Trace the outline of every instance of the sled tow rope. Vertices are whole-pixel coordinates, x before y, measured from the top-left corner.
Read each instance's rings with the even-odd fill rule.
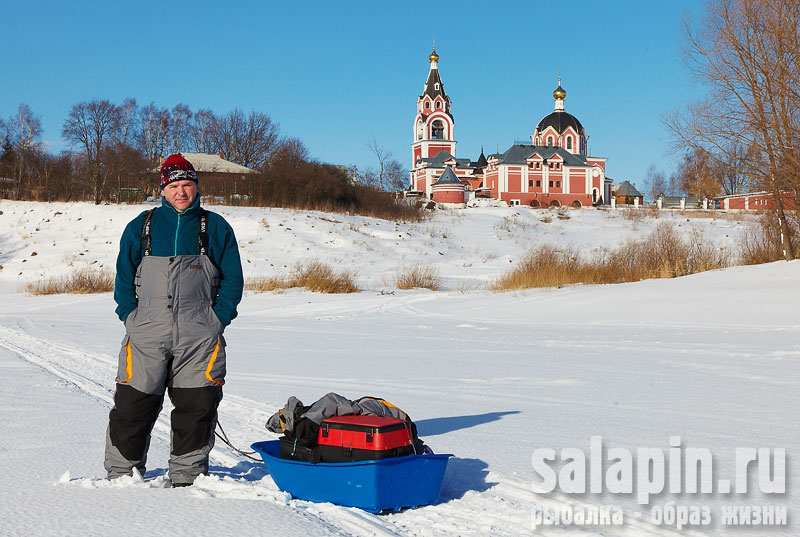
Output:
[[[260,459],[250,456],[256,453],[255,451],[250,451],[246,452],[241,450],[237,448],[231,443],[226,434],[218,420],[216,426],[216,427],[220,432],[215,431],[215,434],[219,439],[233,450],[243,456],[247,458],[255,461],[260,462]]]

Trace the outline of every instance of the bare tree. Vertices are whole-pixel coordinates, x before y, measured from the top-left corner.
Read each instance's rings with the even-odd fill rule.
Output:
[[[172,121],[170,133],[170,153],[176,153],[187,150],[190,145],[190,133],[192,113],[188,106],[184,104],[178,104],[172,108]]]
[[[47,153],[42,149],[37,160],[38,196],[34,194],[34,198],[43,201],[53,201],[57,194],[52,181],[58,166],[58,159]]]
[[[748,167],[748,163],[756,161],[758,151],[735,144],[722,154],[718,155],[716,159],[720,182],[723,192],[728,195],[744,193],[750,187],[750,178],[745,171]]]
[[[675,196],[679,194],[680,190],[679,183],[680,183],[678,175],[675,171],[670,176],[665,194],[671,196]]]
[[[274,152],[278,149],[280,140],[279,136],[278,125],[272,122],[269,116],[261,112],[253,111],[246,115],[241,109],[235,109],[224,116],[218,117],[215,123],[212,137],[216,149],[222,152],[226,159],[244,166],[257,169],[262,169],[272,157]]]
[[[649,195],[651,200],[657,199],[661,194],[665,194],[667,191],[667,183],[663,172],[657,169],[655,164],[651,163],[646,173],[646,182],[649,186]]]
[[[120,108],[106,100],[94,100],[87,102],[82,102],[72,106],[63,125],[62,135],[73,146],[81,147],[85,152],[86,161],[90,180],[94,196],[95,204],[100,204],[102,200],[107,174],[102,162],[103,152],[109,144],[114,132],[119,128],[120,114]]]
[[[690,104],[685,113],[677,113],[664,119],[679,145],[689,148],[704,148],[709,154],[724,155],[730,163],[742,148],[747,148],[747,157],[738,161],[737,171],[746,175],[752,183],[771,192],[776,208],[777,222],[784,259],[794,259],[790,228],[783,206],[782,199],[786,190],[800,191],[800,153],[798,146],[800,133],[800,0],[713,0],[708,2],[702,19],[695,23],[687,16],[684,20],[684,48],[685,62],[697,80],[708,89],[708,97],[704,100]]]
[[[217,118],[211,110],[201,109],[193,117],[190,128],[190,134],[195,151],[202,153],[212,153],[216,151],[215,146],[214,137],[217,127]]]
[[[377,162],[377,167],[374,171],[374,186],[390,191],[397,191],[402,189],[407,183],[407,172],[396,158],[395,160],[393,153],[378,144],[377,140],[374,139],[368,143],[368,147],[375,157]]]
[[[402,190],[407,187],[409,182],[408,177],[408,172],[397,159],[393,158],[386,161],[384,172],[384,184],[387,190],[395,192]]]
[[[159,156],[163,156],[168,146],[168,139],[171,123],[171,116],[168,109],[157,107],[153,101],[150,104],[142,108],[139,115],[140,121],[140,127],[138,133],[138,141],[137,146],[145,155],[148,160],[154,165],[156,164]]]
[[[677,185],[681,191],[699,198],[712,198],[719,195],[722,191],[721,184],[720,167],[709,152],[701,148],[691,148],[680,163],[676,175]]]
[[[713,198],[722,194],[728,195],[742,193],[749,184],[748,176],[744,171],[754,159],[753,155],[748,156],[746,151],[739,145],[735,145],[722,152],[711,152],[702,147],[697,146],[689,148],[680,164],[676,174],[676,180],[682,191],[701,197]]]
[[[286,164],[292,167],[297,168],[304,163],[310,162],[311,158],[307,149],[300,139],[290,137],[282,140],[277,148],[273,153],[269,164],[278,162]]]
[[[351,170],[351,177],[353,182],[358,185],[368,187],[379,188],[380,186],[379,172],[373,166],[368,166],[361,168],[352,165]]]
[[[376,185],[374,186],[382,187],[384,184],[387,161],[392,158],[392,153],[381,146],[376,142],[378,141],[374,139],[368,143],[368,147],[373,154],[374,154],[377,161],[376,180],[375,178]]]
[[[138,112],[138,106],[135,98],[126,98],[119,108],[119,122],[117,127],[117,131],[114,136],[116,140],[120,143],[127,145],[132,143],[136,129],[136,123]]]
[[[38,140],[42,134],[41,121],[38,115],[34,114],[28,105],[23,103],[18,106],[17,113],[11,116],[4,122],[0,121],[0,132],[2,132],[6,149],[4,157],[7,165],[16,183],[15,199],[21,199],[26,179],[29,180],[35,169],[37,160],[41,150]]]

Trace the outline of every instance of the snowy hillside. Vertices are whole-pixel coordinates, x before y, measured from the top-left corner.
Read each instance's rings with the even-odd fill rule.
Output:
[[[453,291],[477,290],[510,268],[511,264],[529,249],[546,244],[577,247],[588,256],[602,248],[613,249],[629,240],[644,238],[659,225],[669,224],[688,238],[692,233],[735,254],[742,230],[753,222],[753,215],[731,216],[721,213],[715,218],[687,218],[675,213],[663,212],[656,218],[648,217],[649,211],[615,211],[594,209],[534,210],[527,208],[481,208],[437,212],[433,218],[417,223],[398,223],[367,217],[293,210],[233,207],[212,207],[226,217],[234,227],[239,243],[246,277],[284,275],[299,262],[317,259],[338,269],[357,273],[360,287],[367,290],[391,288],[398,269],[418,263],[434,266],[442,277],[442,289]],[[0,228],[3,232],[0,244],[0,282],[19,284],[70,272],[76,268],[88,266],[113,270],[120,236],[127,222],[152,205],[130,206],[0,201]]]
[[[0,202],[0,420],[1,518],[3,535],[293,536],[354,535],[449,536],[589,535],[618,536],[711,535],[795,535],[800,476],[793,458],[800,449],[800,427],[795,413],[800,403],[800,262],[731,268],[682,278],[496,294],[483,287],[512,265],[523,251],[538,244],[574,245],[587,252],[644,236],[665,220],[686,234],[698,233],[731,250],[749,222],[661,215],[657,220],[591,209],[564,212],[490,208],[440,213],[424,223],[395,223],[355,216],[270,209],[217,207],[236,229],[247,277],[285,274],[299,260],[318,259],[340,270],[355,270],[362,293],[324,296],[300,290],[245,295],[238,317],[228,329],[228,374],[219,422],[238,447],[276,437],[263,428],[264,421],[293,394],[308,403],[332,390],[352,398],[379,395],[404,408],[417,422],[420,434],[437,453],[453,453],[438,505],[378,517],[356,509],[297,501],[277,489],[264,467],[218,443],[212,454],[212,473],[185,489],[164,489],[169,444],[168,407],[155,425],[146,479],[108,483],[102,465],[105,429],[113,393],[118,347],[124,333],[110,294],[33,296],[18,291],[25,283],[88,265],[112,269],[121,230],[143,207]],[[787,494],[657,494],[642,506],[633,494],[534,494],[532,456],[537,448],[577,448],[589,453],[591,436],[601,436],[606,448],[669,450],[670,437],[680,436],[684,446],[710,449],[714,457],[714,478],[731,477],[736,447],[786,448]],[[625,509],[623,526],[531,526],[538,512],[612,505]],[[738,528],[724,525],[720,509],[727,504],[788,506],[790,526]],[[651,510],[669,502],[710,508],[711,523],[684,528],[651,524]],[[434,265],[442,276],[444,291],[395,290],[392,279],[399,267],[419,263]]]

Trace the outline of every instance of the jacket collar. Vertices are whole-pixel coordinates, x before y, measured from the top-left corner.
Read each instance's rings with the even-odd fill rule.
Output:
[[[187,216],[193,216],[199,213],[200,207],[200,197],[199,192],[192,205],[180,213],[172,206],[167,202],[166,198],[162,196],[162,206],[165,210],[166,215],[170,218],[175,218],[176,220],[178,216],[184,217]]]

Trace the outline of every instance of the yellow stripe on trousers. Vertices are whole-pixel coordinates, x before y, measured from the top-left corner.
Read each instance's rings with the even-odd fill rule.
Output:
[[[126,370],[127,378],[126,378],[120,382],[125,383],[130,381],[132,377],[132,363],[130,343],[130,338],[126,345]]]
[[[213,367],[218,354],[219,349],[220,345],[220,338],[218,337],[217,343],[211,357],[207,368],[205,374],[208,381],[218,384],[221,386],[224,385],[224,381],[215,380],[211,375],[211,371]]]

